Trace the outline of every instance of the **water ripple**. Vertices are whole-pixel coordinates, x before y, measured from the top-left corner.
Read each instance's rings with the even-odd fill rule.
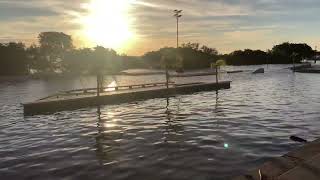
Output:
[[[57,91],[80,87],[80,83],[74,79],[43,81],[38,80],[16,81],[9,80],[0,84],[0,154],[2,158],[0,164],[0,179],[113,179],[117,180],[134,179],[224,179],[230,178],[299,146],[299,144],[289,141],[289,136],[296,135],[311,140],[319,137],[320,117],[319,111],[320,107],[319,97],[320,93],[320,76],[308,74],[293,74],[281,67],[271,65],[264,75],[253,75],[246,73],[227,75],[229,79],[233,80],[231,89],[217,92],[204,92],[187,95],[180,95],[166,99],[161,98],[118,105],[100,107],[61,112],[50,115],[42,116],[24,117],[20,103],[30,101]],[[141,78],[133,77],[116,77],[120,84],[132,82],[141,82]],[[161,82],[163,77],[154,76],[142,82],[150,82],[156,78]],[[256,69],[256,66],[246,66],[239,69]],[[201,77],[201,80],[209,80],[213,77]],[[88,82],[94,82],[93,77],[88,77]]]

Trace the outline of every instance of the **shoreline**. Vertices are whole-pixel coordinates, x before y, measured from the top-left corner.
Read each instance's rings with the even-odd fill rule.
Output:
[[[96,76],[93,74],[83,74],[65,73],[39,73],[35,74],[17,75],[0,75],[0,80],[5,79],[14,79],[12,80],[19,79],[49,79],[60,78],[71,77],[90,76]],[[132,76],[151,75],[161,75],[166,73],[160,71],[162,71],[162,69],[143,69],[141,70],[155,71],[153,72],[133,72],[135,73],[123,72],[132,69],[128,69],[120,72],[116,73],[105,74],[105,76]],[[255,65],[228,65],[225,67],[232,66],[236,67],[255,66],[259,66],[268,65],[266,64],[257,64]],[[186,73],[196,71],[204,70],[208,70],[208,68],[201,68],[199,69],[185,69]],[[290,64],[268,64],[271,65],[292,65]],[[233,73],[239,71],[239,70],[235,71],[231,71],[230,73]],[[171,69],[171,71],[175,71],[173,70]],[[180,73],[178,74],[182,74],[184,73]],[[301,64],[296,64],[299,65]]]
[[[260,176],[262,175],[263,179],[267,179],[290,180],[302,180],[300,179],[316,180],[320,179],[320,174],[318,173],[320,169],[320,139],[307,143],[303,146],[291,151],[284,155],[280,157],[273,158],[272,160],[267,162],[253,170],[249,171],[248,173],[238,177],[237,177],[232,180],[249,180],[247,179],[256,180],[261,180]]]

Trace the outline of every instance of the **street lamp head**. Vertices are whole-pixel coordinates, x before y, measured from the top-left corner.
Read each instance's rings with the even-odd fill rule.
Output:
[[[182,10],[179,10],[175,9],[174,12],[174,16],[177,18],[183,17],[182,16],[181,14]]]

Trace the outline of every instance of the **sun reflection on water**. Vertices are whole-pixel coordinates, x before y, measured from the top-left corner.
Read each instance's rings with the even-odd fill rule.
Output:
[[[108,128],[112,128],[117,126],[117,119],[115,117],[115,113],[110,111],[104,113],[103,114],[102,118],[106,120],[103,123],[103,127]]]
[[[116,81],[115,80],[113,81],[112,82],[108,84],[107,89],[106,87],[105,91],[113,91],[116,89],[113,87],[117,87],[118,86]]]

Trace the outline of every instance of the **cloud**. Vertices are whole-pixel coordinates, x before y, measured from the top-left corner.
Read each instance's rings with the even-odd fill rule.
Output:
[[[183,16],[180,22],[181,42],[197,42],[215,47],[222,52],[228,52],[233,50],[246,48],[263,49],[270,48],[276,42],[305,40],[315,46],[317,35],[317,30],[320,26],[318,19],[318,13],[320,10],[320,0],[314,0],[211,0],[130,0],[134,2],[128,16],[133,20],[131,27],[137,35],[136,45],[128,49],[128,54],[140,54],[145,51],[154,50],[164,46],[175,46],[176,25],[176,21],[173,16],[172,9],[183,9]],[[42,31],[62,31],[72,34],[77,38],[77,33],[82,27],[76,19],[87,14],[87,12],[83,5],[91,0],[27,0],[0,0],[0,42],[11,40],[20,40],[32,42],[32,39],[36,40],[37,34]]]

